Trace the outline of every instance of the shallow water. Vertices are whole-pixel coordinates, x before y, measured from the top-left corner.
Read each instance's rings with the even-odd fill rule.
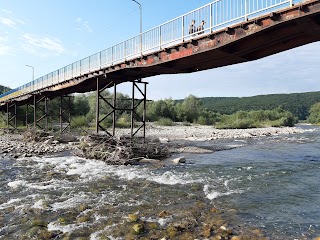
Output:
[[[201,211],[206,211],[213,207],[220,209],[229,225],[252,229],[261,229],[265,236],[275,239],[310,239],[320,236],[320,144],[320,132],[318,127],[301,126],[309,131],[303,134],[273,137],[251,140],[227,140],[202,143],[204,145],[213,144],[229,146],[242,145],[239,148],[207,154],[185,154],[188,163],[183,165],[149,166],[109,166],[100,161],[87,160],[72,156],[35,158],[12,160],[0,159],[0,239],[25,239],[38,236],[32,229],[45,225],[49,231],[57,233],[56,239],[61,239],[65,236],[75,239],[80,236],[86,239],[99,239],[106,235],[111,239],[125,239],[125,232],[120,226],[125,225],[127,214],[138,213],[145,221],[156,222],[161,230],[171,222],[185,218],[192,206],[204,205]],[[162,210],[169,212],[168,216],[158,216]]]

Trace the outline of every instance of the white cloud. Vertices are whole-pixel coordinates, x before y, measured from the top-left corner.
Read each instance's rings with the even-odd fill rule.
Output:
[[[24,24],[26,23],[22,20],[12,16],[13,14],[13,12],[9,10],[5,9],[1,9],[1,14],[2,12],[4,16],[1,16],[0,19],[0,23],[7,26],[12,28],[16,26],[17,25]]]
[[[76,25],[77,25],[76,29],[82,31],[93,32],[92,28],[90,26],[88,21],[81,19],[83,18],[78,17],[75,21]]]
[[[1,23],[5,25],[10,27],[14,27],[16,24],[17,23],[13,20],[8,18],[2,17],[1,16],[0,21]]]
[[[33,54],[42,56],[46,56],[54,54],[54,55],[58,55],[62,54],[65,50],[60,40],[56,38],[53,38],[38,36],[30,34],[24,34],[23,36],[25,43],[23,44],[23,48],[27,51]]]

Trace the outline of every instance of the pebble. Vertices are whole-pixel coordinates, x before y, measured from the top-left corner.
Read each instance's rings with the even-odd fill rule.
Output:
[[[75,147],[74,145],[62,144],[57,144],[58,142],[51,137],[45,141],[36,143],[32,142],[24,142],[20,135],[6,135],[0,136],[0,153],[4,156],[9,156],[13,158],[26,158],[34,156],[38,156],[46,154],[56,153],[74,149]]]

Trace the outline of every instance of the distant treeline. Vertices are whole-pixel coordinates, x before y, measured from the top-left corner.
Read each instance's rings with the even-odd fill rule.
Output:
[[[212,97],[198,98],[202,103],[203,107],[211,111],[216,112],[223,114],[232,114],[241,111],[264,110],[271,110],[276,108],[280,106],[285,110],[290,112],[299,120],[306,120],[309,114],[309,110],[314,103],[320,102],[320,92],[309,92],[305,93],[280,94],[264,95],[249,97]]]
[[[10,88],[2,85],[0,85],[0,94],[4,93],[12,89],[10,89]]]
[[[213,125],[218,128],[250,128],[272,126],[293,126],[297,120],[307,120],[311,123],[320,123],[320,92],[309,92],[311,93],[278,94],[239,98],[233,97],[215,97],[201,98],[191,95],[182,100],[167,99],[155,101],[148,101],[146,105],[147,109],[146,121],[157,122],[162,125],[172,125],[176,122],[184,122],[185,124],[196,123],[203,125]],[[95,126],[96,100],[95,92],[94,93],[78,94],[72,97],[71,104],[71,114],[75,121],[72,122],[72,127],[91,127]],[[49,121],[56,125],[59,120],[59,99],[54,99],[49,102]],[[130,115],[130,111],[125,110],[121,111],[116,111],[116,123],[118,127],[129,127],[131,123]],[[130,97],[119,92],[117,95],[117,108],[130,109],[131,107]],[[17,116],[18,124],[22,126],[25,125],[25,115],[26,109],[24,105],[17,109]],[[101,117],[108,114],[112,110],[108,104],[102,102],[100,105],[100,111]],[[114,95],[108,91],[103,91],[103,97],[112,101]],[[5,115],[0,113],[0,126],[5,126]],[[104,127],[109,127],[112,123],[112,117],[103,122]],[[143,112],[143,104],[137,107],[136,112],[141,116]],[[32,123],[32,113],[28,121]],[[141,121],[138,117],[136,120]]]

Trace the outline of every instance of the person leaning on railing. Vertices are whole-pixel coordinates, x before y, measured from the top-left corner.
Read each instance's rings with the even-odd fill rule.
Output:
[[[203,19],[200,25],[199,25],[197,29],[198,33],[199,34],[200,34],[204,33],[203,29],[204,31],[204,24],[206,23]]]
[[[195,32],[196,32],[195,21],[196,20],[192,20],[191,25],[189,27],[189,34],[191,34]]]

